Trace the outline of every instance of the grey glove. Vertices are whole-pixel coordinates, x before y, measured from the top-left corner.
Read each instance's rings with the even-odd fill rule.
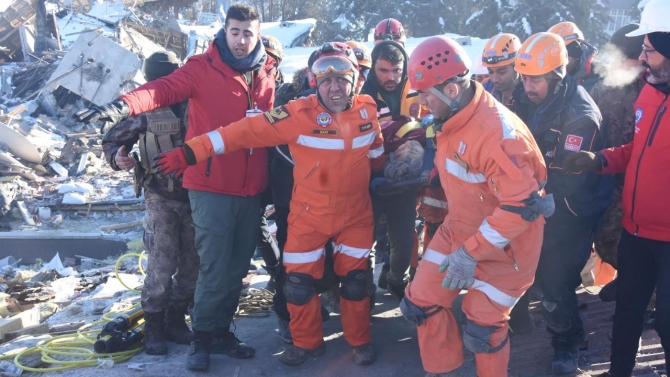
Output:
[[[474,277],[477,261],[467,253],[464,247],[461,247],[450,255],[449,254],[439,268],[440,274],[446,270],[447,272],[442,284],[442,288],[447,288],[451,290],[456,289],[464,289],[474,284]]]
[[[112,127],[127,118],[130,113],[130,108],[125,102],[119,99],[113,101],[101,106],[94,106],[80,111],[74,114],[74,119],[79,122],[88,123],[93,123],[99,120],[104,122],[100,133],[105,133]]]

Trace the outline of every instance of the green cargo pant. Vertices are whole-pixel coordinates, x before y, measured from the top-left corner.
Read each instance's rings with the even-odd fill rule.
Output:
[[[197,331],[207,332],[230,325],[237,308],[242,287],[242,280],[247,274],[258,236],[260,220],[260,196],[246,197],[234,196],[193,190],[189,190],[189,195],[195,232],[195,245],[200,258],[200,269],[195,291],[194,306],[191,314],[192,328]]]

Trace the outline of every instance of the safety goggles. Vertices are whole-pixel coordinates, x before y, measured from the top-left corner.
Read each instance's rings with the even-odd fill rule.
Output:
[[[482,62],[484,63],[491,64],[495,64],[508,60],[515,58],[517,54],[517,52],[511,52],[513,53],[509,53],[506,57],[504,56],[490,56],[482,57]]]
[[[341,76],[353,74],[354,67],[352,63],[348,58],[337,55],[318,58],[312,66],[312,72],[316,78],[323,78],[327,76],[334,75]]]
[[[373,40],[380,41],[394,41],[399,42],[402,38],[403,37],[399,34],[386,34],[382,35],[376,35]]]

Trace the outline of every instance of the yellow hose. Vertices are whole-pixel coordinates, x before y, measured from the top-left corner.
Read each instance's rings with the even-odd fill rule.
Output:
[[[141,304],[138,303],[123,311],[105,313],[102,320],[87,324],[78,329],[76,334],[67,334],[46,339],[39,342],[33,347],[24,350],[15,355],[0,355],[0,360],[13,358],[15,365],[25,371],[42,373],[59,371],[81,367],[98,366],[98,359],[111,358],[116,363],[126,361],[144,350],[143,343],[138,343],[136,348],[114,353],[95,353],[92,348],[101,330],[89,330],[95,326],[101,325],[114,319],[113,315],[132,310]],[[121,256],[115,264],[115,274],[120,283],[127,289],[134,292],[140,292],[140,290],[132,289],[123,282],[119,274],[118,267],[123,259],[134,256],[138,258],[139,269],[142,274],[146,275],[141,261],[148,258],[144,251],[140,253],[132,253]],[[55,366],[40,368],[35,368],[22,365],[20,360],[23,356],[41,353],[42,362]],[[53,356],[73,358],[78,358],[81,360],[59,360]]]

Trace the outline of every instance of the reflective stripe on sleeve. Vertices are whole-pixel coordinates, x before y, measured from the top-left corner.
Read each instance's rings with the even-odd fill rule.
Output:
[[[206,134],[208,137],[212,145],[215,154],[218,155],[223,154],[225,149],[224,143],[221,135],[218,131],[214,130],[207,133]]]
[[[340,253],[356,258],[368,258],[370,251],[370,249],[358,248],[353,247],[341,244],[335,246],[334,253]]]
[[[484,238],[490,243],[495,246],[502,249],[509,244],[510,240],[502,235],[496,230],[492,228],[486,219],[485,219],[481,225],[480,224],[479,230]]]
[[[354,149],[364,147],[372,144],[377,136],[377,132],[376,131],[363,135],[354,138],[352,144],[352,149]]]
[[[431,206],[439,208],[448,209],[448,203],[445,201],[440,200],[426,196],[423,196],[422,201],[424,203]]]

